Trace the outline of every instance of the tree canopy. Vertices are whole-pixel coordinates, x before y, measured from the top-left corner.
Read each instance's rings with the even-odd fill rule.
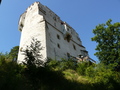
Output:
[[[19,46],[16,46],[12,48],[9,54],[12,60],[16,61],[18,56]]]
[[[119,63],[120,61],[120,23],[118,22],[117,22],[113,24],[111,23],[112,21],[111,19],[109,20],[104,24],[101,24],[97,25],[95,29],[93,29],[93,32],[95,36],[91,38],[93,42],[94,40],[97,44],[98,42],[98,45],[96,47],[97,52],[95,54],[101,62],[104,62],[105,64],[116,63],[114,62]]]

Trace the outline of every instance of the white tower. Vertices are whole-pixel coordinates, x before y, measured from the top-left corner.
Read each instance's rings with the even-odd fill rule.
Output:
[[[22,50],[25,50],[27,45],[28,46],[29,46],[33,37],[40,41],[41,41],[41,45],[45,48],[41,51],[41,53],[43,56],[43,60],[45,60],[47,58],[57,59],[58,60],[62,58],[69,58],[70,56],[74,57],[78,57],[78,55],[88,56],[86,55],[88,55],[87,51],[86,51],[84,46],[82,46],[82,43],[79,37],[79,36],[74,29],[65,22],[62,21],[59,16],[58,16],[52,11],[47,7],[43,5],[39,2],[35,2],[29,7],[27,9],[20,17],[19,24],[19,30],[21,31],[21,35],[20,48],[18,58],[18,63],[22,62],[23,61],[25,56],[22,54]]]

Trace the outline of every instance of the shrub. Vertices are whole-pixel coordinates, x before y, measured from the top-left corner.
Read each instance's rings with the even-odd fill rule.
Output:
[[[77,66],[76,70],[79,75],[85,75],[85,74],[87,67],[91,66],[89,64],[89,62],[81,62],[77,64]]]
[[[51,59],[48,59],[46,63],[45,62],[45,66],[51,69],[56,70],[60,70],[60,61]]]
[[[102,63],[99,64],[97,64],[96,67],[88,67],[86,70],[86,76],[90,76],[88,77],[92,79],[91,80],[90,82],[94,84],[94,88],[96,86],[102,88],[100,89],[104,88],[102,89],[109,90],[107,89],[112,90],[116,90],[116,88],[118,88],[120,83],[119,80],[120,82],[119,74],[117,78],[116,76],[117,74],[117,72],[112,70],[114,69],[109,66],[105,65]]]
[[[93,77],[95,77],[95,72],[96,74],[95,69],[95,67],[94,66],[91,66],[87,67],[85,71],[85,75],[92,78]]]

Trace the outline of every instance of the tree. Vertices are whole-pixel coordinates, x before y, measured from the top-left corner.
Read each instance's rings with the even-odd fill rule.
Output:
[[[18,56],[19,46],[16,46],[12,48],[9,54],[12,60],[15,61],[16,61]]]
[[[9,54],[7,52],[5,53],[0,52],[0,61],[4,61],[2,60],[6,61],[10,61],[9,56]]]
[[[27,46],[25,51],[23,51],[25,56],[25,62],[22,63],[27,66],[28,69],[30,69],[34,67],[35,67],[35,68],[40,66],[43,65],[44,62],[40,59],[42,59],[42,55],[40,51],[44,49],[43,48],[41,45],[41,42],[36,39],[33,38],[31,42],[30,46]]]
[[[95,42],[99,44],[96,46],[97,53],[96,51],[95,55],[99,58],[100,61],[106,64],[115,63],[116,61],[116,63],[120,62],[120,23],[118,22],[117,22],[113,24],[111,24],[112,20],[111,19],[109,20],[104,24],[101,24],[97,25],[95,29],[93,29],[93,33],[96,35],[92,38],[91,37],[92,41],[97,41]]]

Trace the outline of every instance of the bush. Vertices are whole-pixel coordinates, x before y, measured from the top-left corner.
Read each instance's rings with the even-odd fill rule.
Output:
[[[71,69],[75,69],[76,67],[76,62],[74,60],[70,59],[62,59],[60,62],[60,66],[61,70]]]
[[[81,62],[77,64],[77,66],[76,70],[79,75],[87,75],[85,73],[87,68],[90,66],[89,63],[90,62]]]
[[[86,76],[90,77],[88,78],[92,80],[89,82],[93,83],[94,87],[96,86],[101,88],[99,89],[102,89],[109,90],[107,89],[111,90],[115,90],[119,87],[120,81],[119,74],[120,76],[119,72],[118,75],[117,72],[112,70],[114,69],[110,67],[112,65],[108,66],[107,66],[102,63],[98,64],[97,63],[96,67],[91,67],[91,66],[86,69]],[[117,74],[118,76],[117,78],[116,76]]]
[[[95,71],[95,67],[94,66],[91,66],[87,67],[85,71],[85,75],[91,78],[95,77],[96,72]]]
[[[25,82],[26,80],[24,76],[23,77],[22,73],[24,69],[21,65],[19,65],[16,63],[9,60],[9,61],[4,60],[0,60],[0,64],[1,62],[0,67],[0,90],[9,90],[7,89],[12,90],[18,90],[27,89],[27,86]]]
[[[48,59],[46,63],[45,62],[45,66],[53,70],[60,70],[60,61],[56,60]]]
[[[50,69],[51,68],[55,70],[63,71],[67,69],[75,69],[76,67],[76,62],[74,60],[70,59],[61,59],[60,61],[56,60],[49,59],[47,63],[46,62],[46,67],[47,65]]]

